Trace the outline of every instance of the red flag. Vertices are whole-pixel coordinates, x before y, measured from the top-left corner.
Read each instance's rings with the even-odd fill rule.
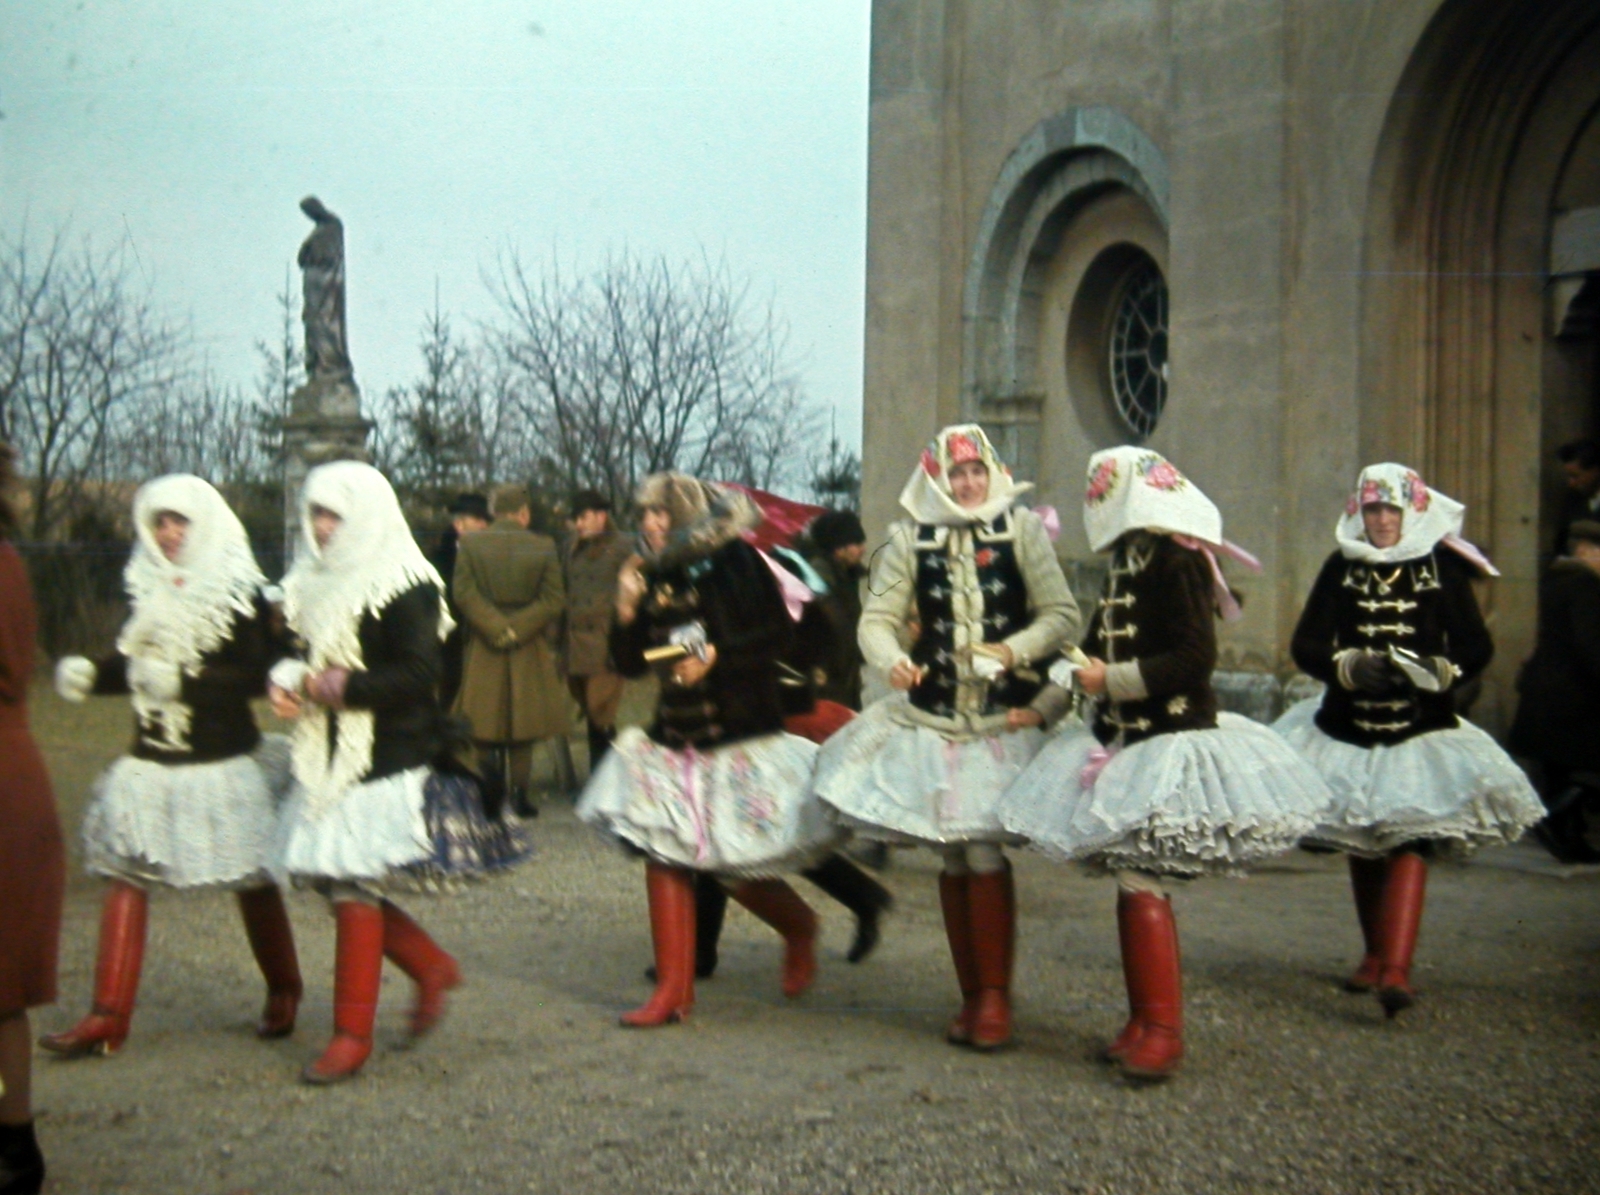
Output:
[[[754,546],[764,550],[776,546],[787,547],[794,536],[826,508],[821,506],[798,502],[761,490],[738,483],[719,483],[744,494],[752,500],[762,512],[763,521],[743,534],[743,538]]]

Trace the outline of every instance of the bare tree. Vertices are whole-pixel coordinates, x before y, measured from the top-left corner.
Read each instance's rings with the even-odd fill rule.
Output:
[[[557,267],[534,276],[514,253],[504,260],[491,285],[502,312],[496,347],[518,376],[512,393],[564,484],[593,486],[624,502],[642,475],[668,468],[770,488],[803,481],[804,444],[820,423],[788,359],[785,329],[770,306],[759,308],[750,302],[748,283],[734,278],[724,263],[673,266],[665,259],[618,255],[592,276],[568,282]]]
[[[255,341],[255,349],[260,366],[255,382],[255,418],[257,434],[275,477],[282,481],[285,463],[284,423],[290,414],[292,394],[305,380],[303,354],[290,267],[286,263],[283,288],[275,297],[276,325],[272,338]]]
[[[188,333],[157,314],[147,291],[132,284],[125,244],[97,253],[86,239],[77,249],[68,249],[64,232],[58,232],[38,251],[24,234],[16,241],[0,242],[0,434],[16,446],[30,491],[26,534],[36,541],[58,534],[100,498],[113,479],[118,434],[126,428],[124,417],[162,396],[185,374],[189,356]]]

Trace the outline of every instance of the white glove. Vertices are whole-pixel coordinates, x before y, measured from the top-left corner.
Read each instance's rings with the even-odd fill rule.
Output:
[[[708,643],[706,629],[703,623],[697,620],[673,628],[669,635],[669,643],[683,648],[702,662],[707,659],[707,647]]]
[[[304,683],[312,671],[304,661],[292,658],[284,658],[276,663],[270,671],[268,677],[269,683],[296,696],[302,696]]]
[[[972,657],[973,670],[978,677],[986,681],[993,681],[1005,672],[1005,664],[1001,659],[993,655],[975,650]]]
[[[1052,665],[1048,673],[1049,680],[1059,687],[1070,691],[1073,687],[1076,673],[1081,666],[1078,662],[1068,659],[1061,659]]]
[[[55,672],[55,686],[58,693],[65,700],[77,703],[85,700],[92,690],[97,678],[97,668],[91,660],[82,656],[66,656],[58,662]]]
[[[176,700],[181,694],[182,673],[178,666],[170,662],[139,657],[129,657],[127,667],[127,676],[130,689],[143,696],[158,701]]]

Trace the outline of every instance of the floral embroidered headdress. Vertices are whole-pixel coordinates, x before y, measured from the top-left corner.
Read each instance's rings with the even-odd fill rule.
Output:
[[[1239,605],[1223,578],[1215,557],[1219,552],[1258,572],[1261,565],[1252,555],[1223,538],[1220,510],[1183,474],[1161,454],[1146,448],[1123,446],[1096,452],[1088,463],[1083,522],[1092,549],[1104,552],[1128,531],[1145,530],[1170,536],[1182,546],[1203,553],[1211,568],[1217,605],[1225,619],[1238,618]]]
[[[1465,505],[1436,490],[1430,489],[1416,471],[1399,463],[1386,462],[1366,466],[1359,475],[1335,531],[1341,553],[1348,559],[1377,564],[1402,562],[1424,556],[1442,543],[1464,557],[1490,576],[1500,575],[1482,551],[1461,537]],[[1396,544],[1381,550],[1367,541],[1361,507],[1371,504],[1395,505],[1402,511],[1401,534]]]
[[[916,468],[900,494],[900,504],[918,524],[958,526],[990,522],[1013,505],[1022,494],[1032,488],[1032,483],[1015,481],[1006,465],[1000,460],[982,427],[975,423],[944,427],[924,450]],[[949,480],[949,473],[955,466],[966,462],[979,462],[988,469],[989,486],[986,500],[976,508],[964,508],[956,501]]]

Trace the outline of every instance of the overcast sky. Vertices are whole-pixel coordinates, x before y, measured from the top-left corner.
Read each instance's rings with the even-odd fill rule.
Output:
[[[564,269],[598,265],[610,249],[724,259],[786,318],[809,394],[838,408],[841,435],[858,444],[860,422],[869,0],[354,0],[316,5],[296,0],[0,0],[0,231],[44,236],[63,224],[102,247],[127,237],[164,307],[191,319],[215,370],[244,384],[258,371],[253,342],[273,335],[275,295],[310,224],[296,208],[301,195],[315,193],[346,222],[350,340],[358,384],[374,395],[417,374],[417,331],[438,287],[443,309],[465,317],[491,314],[481,275],[509,247],[533,263],[558,253]]]

